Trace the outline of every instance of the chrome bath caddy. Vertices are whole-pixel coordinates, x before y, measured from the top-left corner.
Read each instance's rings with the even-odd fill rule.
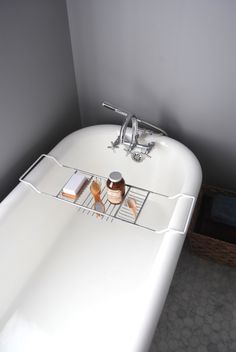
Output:
[[[54,156],[47,154],[42,154],[25,172],[18,180],[28,186],[39,194],[51,197],[57,200],[77,207],[80,212],[92,216],[96,215],[98,219],[112,222],[117,220],[132,224],[136,226],[142,227],[157,233],[163,233],[171,230],[183,235],[187,230],[195,203],[195,197],[187,194],[180,193],[173,196],[169,196],[159,193],[154,192],[135,186],[126,184],[124,197],[122,203],[115,205],[110,203],[107,198],[106,189],[106,184],[107,178],[86,171],[62,164]],[[39,186],[34,185],[42,178],[34,177],[31,180],[26,178],[38,168],[43,160],[53,162],[53,167],[58,167],[62,170],[67,170],[66,175],[60,178],[55,187],[54,193],[49,190],[41,190]],[[77,172],[82,173],[87,179],[86,185],[82,189],[78,197],[74,199],[68,198],[63,195],[63,188],[70,178]],[[184,223],[181,228],[172,224],[171,220],[178,200],[184,200],[187,204],[187,212],[185,212]],[[94,198],[90,191],[90,186],[93,180],[99,183],[101,190],[100,197],[106,211],[101,212],[94,209]],[[136,204],[136,214],[134,217],[127,204],[129,198],[134,199]],[[159,220],[167,219],[159,223],[155,223],[155,219],[158,218],[158,211],[160,215]],[[54,176],[60,173],[56,170]],[[167,212],[162,210],[168,209]],[[55,183],[53,178],[53,185]]]

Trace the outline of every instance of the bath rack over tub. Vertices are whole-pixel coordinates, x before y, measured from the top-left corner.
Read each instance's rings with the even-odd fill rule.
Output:
[[[99,220],[112,221],[116,220],[127,222],[136,226],[139,226],[158,233],[163,233],[171,230],[181,234],[185,234],[189,224],[195,203],[195,197],[187,194],[181,193],[169,196],[131,185],[126,184],[126,191],[122,203],[118,205],[114,205],[109,202],[106,195],[106,182],[107,178],[60,163],[54,156],[47,154],[42,154],[24,173],[19,179],[20,182],[30,187],[36,192],[43,195],[54,198],[59,201],[72,205],[85,214],[97,215]],[[36,185],[37,181],[27,179],[36,166],[41,164],[44,159],[53,162],[53,164],[61,169],[67,170],[72,173],[63,182],[54,194],[40,189],[40,186]],[[78,197],[75,199],[70,199],[62,195],[62,189],[72,175],[78,171],[84,174],[88,181]],[[90,185],[93,180],[97,180],[101,185],[101,199],[105,207],[104,213],[98,211],[93,208],[94,203],[92,194],[90,192]],[[135,218],[127,205],[127,198],[132,198],[136,200],[137,210]]]

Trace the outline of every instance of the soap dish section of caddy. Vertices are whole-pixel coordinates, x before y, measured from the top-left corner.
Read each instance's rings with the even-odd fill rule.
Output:
[[[97,216],[98,220],[112,221],[116,220],[126,222],[159,233],[163,233],[169,231],[174,231],[181,234],[185,234],[189,224],[196,200],[194,196],[182,193],[170,196],[154,192],[131,185],[126,184],[125,189],[125,194],[122,202],[117,205],[111,204],[107,198],[106,184],[107,178],[99,175],[62,164],[53,156],[47,154],[42,154],[25,172],[18,180],[31,188],[36,192],[47,197],[52,197],[62,202],[78,207],[78,210],[86,215]],[[86,178],[84,183],[81,179],[80,191],[77,196],[68,197],[65,193],[65,187],[76,174],[80,178],[82,174]],[[94,199],[89,187],[93,181],[99,183],[101,191],[100,198],[104,206],[104,213],[94,209]],[[128,206],[128,199],[134,199],[136,204],[136,209],[135,214],[131,212]]]

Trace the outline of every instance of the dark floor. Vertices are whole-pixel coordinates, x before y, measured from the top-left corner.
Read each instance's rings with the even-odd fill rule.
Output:
[[[151,347],[149,352],[236,352],[236,269],[199,258],[191,253],[187,243],[186,243],[183,249],[172,283],[161,318],[158,325]]]

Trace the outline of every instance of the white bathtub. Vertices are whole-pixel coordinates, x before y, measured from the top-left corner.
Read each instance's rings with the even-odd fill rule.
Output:
[[[0,205],[0,351],[5,352],[51,351],[90,352],[147,352],[165,301],[181,250],[201,182],[201,169],[196,158],[185,146],[170,138],[155,135],[156,145],[149,158],[140,163],[135,162],[120,148],[115,153],[106,147],[117,137],[119,126],[107,125],[85,128],[75,132],[64,139],[49,153],[63,164],[107,177],[111,171],[120,170],[127,183],[157,193],[172,197],[180,194],[172,202],[169,222],[163,227],[162,205],[158,203],[146,208],[144,219],[145,227],[150,221],[152,230],[116,219],[112,222],[89,215],[75,207],[43,194],[39,194],[21,182]],[[52,182],[55,172],[54,167],[41,163],[34,168],[32,180],[45,190],[55,192],[61,181],[60,177]]]

